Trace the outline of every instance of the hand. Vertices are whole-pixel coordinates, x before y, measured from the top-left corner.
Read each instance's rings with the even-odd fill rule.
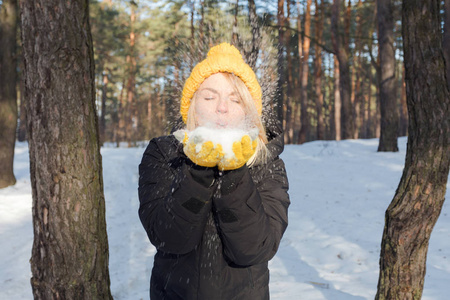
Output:
[[[215,167],[223,157],[224,155],[222,147],[220,144],[215,145],[210,141],[203,142],[199,151],[197,151],[197,144],[195,143],[195,139],[190,139],[186,133],[183,142],[183,146],[184,144],[183,150],[186,155],[191,161],[200,166],[207,167]]]
[[[257,145],[257,140],[256,138],[252,141],[249,135],[244,135],[241,140],[242,141],[237,141],[233,143],[232,149],[235,157],[229,158],[224,158],[218,163],[218,167],[220,171],[228,170],[232,170],[237,169],[243,166],[249,159],[255,153]]]

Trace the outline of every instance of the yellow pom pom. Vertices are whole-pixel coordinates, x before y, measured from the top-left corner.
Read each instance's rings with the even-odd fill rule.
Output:
[[[242,57],[238,49],[231,45],[227,43],[222,43],[216,46],[215,46],[210,49],[207,55],[207,57],[211,57],[221,55],[232,55],[236,57],[238,59],[242,60]]]

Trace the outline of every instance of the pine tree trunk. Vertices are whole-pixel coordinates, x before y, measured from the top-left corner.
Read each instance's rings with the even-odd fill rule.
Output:
[[[366,134],[366,138],[371,138],[372,136],[371,128],[372,126],[372,116],[371,112],[372,100],[372,94],[371,90],[372,88],[372,80],[370,80],[369,84],[369,88],[367,104],[367,116],[366,120],[367,120]]]
[[[400,109],[400,113],[401,111],[400,118],[400,128],[399,132],[400,136],[406,136],[408,132],[407,133],[408,127],[408,115],[407,106],[406,95],[405,74],[404,66],[402,63],[402,78],[401,83],[400,104],[401,102]]]
[[[19,118],[18,122],[19,122],[17,133],[17,141],[23,142],[27,140],[26,123],[27,125],[26,118],[26,103],[24,95],[25,86],[24,85],[24,80],[21,80],[23,76],[24,65],[23,60],[23,49],[19,38],[19,42],[17,52],[18,69],[19,69],[18,77],[19,97],[18,99],[19,103]],[[20,18],[18,15],[18,20],[19,32],[20,30]]]
[[[278,59],[277,63],[278,77],[276,99],[276,107],[277,117],[281,124],[283,124],[284,93],[283,91],[284,87],[285,76],[284,71],[284,54],[283,56],[284,48],[284,17],[285,19],[284,12],[284,0],[278,0],[277,23],[278,21],[278,41],[279,39],[278,48]]]
[[[325,137],[325,130],[323,110],[323,104],[322,81],[322,49],[319,44],[322,44],[323,29],[324,15],[324,7],[323,0],[318,5],[318,0],[315,0],[315,5],[316,9],[315,14],[315,35],[316,41],[314,51],[315,55],[314,64],[314,88],[316,99],[317,126],[317,131],[316,138],[319,140],[323,140]]]
[[[301,128],[299,133],[298,142],[300,144],[305,143],[310,129],[310,122],[308,114],[308,85],[309,63],[310,40],[311,16],[311,6],[312,0],[307,0],[306,6],[305,17],[304,33],[303,50],[303,57],[301,58],[302,66],[301,70],[302,74],[301,79],[301,94],[300,98],[301,112]]]
[[[349,139],[353,138],[354,126],[353,110],[351,100],[351,84],[350,67],[348,45],[345,38],[341,37],[339,31],[339,25],[341,1],[339,0],[333,0],[333,6],[331,19],[332,35],[333,46],[339,63],[339,71],[340,75],[339,80],[341,104],[341,139]]]
[[[340,87],[340,72],[339,61],[335,55],[334,57],[334,79],[335,77],[334,84],[334,123],[333,121],[334,128],[334,132],[335,140],[339,141],[342,137],[341,122],[341,114],[342,108],[341,110],[342,105]]]
[[[125,116],[126,108],[126,101],[124,97],[124,93],[126,84],[126,77],[124,76],[122,80],[121,89],[118,100],[117,122],[115,122],[115,138],[116,146],[120,148],[120,143],[126,139],[125,134],[125,124],[126,114]],[[128,57],[127,60],[128,62]]]
[[[131,147],[134,142],[133,117],[135,112],[136,90],[135,86],[136,82],[136,73],[137,67],[135,49],[136,37],[135,28],[134,28],[136,21],[136,12],[137,6],[135,2],[131,2],[131,6],[130,27],[131,27],[129,47],[130,51],[128,63],[128,69],[127,92],[127,98],[125,108],[124,116],[125,120],[125,136],[128,143],[128,147]]]
[[[393,13],[395,8],[391,0],[377,0],[377,6],[378,28],[380,67],[380,110],[381,114],[380,125],[380,137],[378,151],[383,151],[398,152],[397,140],[398,136],[399,124],[396,89],[395,67],[396,65],[395,59],[394,36],[394,20]]]
[[[292,57],[290,48],[291,32],[290,28],[286,28],[286,30],[284,33],[284,42],[286,46],[286,87],[285,122],[285,129],[284,140],[285,144],[289,144],[293,143],[293,138],[294,122],[292,110],[294,105],[293,101],[294,87],[293,73],[292,62]],[[287,0],[286,7],[286,13],[285,24],[290,24],[290,4]]]
[[[450,88],[450,0],[444,0],[444,29],[443,46],[444,56],[446,63],[446,68],[447,84]]]
[[[100,126],[99,125],[100,133],[100,145],[103,145],[104,142],[106,137],[105,138],[106,125],[105,118],[106,112],[106,108],[107,92],[109,80],[108,78],[108,74],[105,70],[102,75],[102,88],[101,107]]]
[[[252,42],[251,49],[249,57],[248,62],[252,69],[254,69],[255,68],[258,57],[259,50],[261,45],[261,35],[258,20],[258,16],[256,12],[256,8],[255,1],[253,0],[249,0],[248,2],[249,14],[249,22],[252,29]]]
[[[426,260],[430,236],[443,206],[450,165],[450,119],[448,113],[450,105],[450,94],[446,83],[444,59],[442,49],[442,36],[440,22],[440,0],[420,1],[404,1],[402,7],[402,29],[406,82],[407,102],[410,120],[409,125],[409,134],[404,171],[394,198],[386,212],[380,262],[380,274],[376,299],[420,299],[422,294],[426,269]]]
[[[204,28],[204,22],[205,18],[204,11],[204,0],[200,1],[200,7],[201,17],[200,19],[198,31],[199,31],[199,47],[203,54],[205,52],[204,47],[205,49],[206,41],[205,43]],[[238,0],[237,1],[238,3]]]
[[[16,180],[13,170],[14,153],[18,111],[17,113],[16,70],[16,44],[17,22],[17,0],[4,0],[0,8],[0,189],[16,184]]]
[[[23,80],[20,80],[19,84],[20,88],[20,93],[19,118],[19,123],[17,136],[17,140],[21,142],[23,142],[27,140],[26,126],[26,102],[24,96],[24,85]]]
[[[363,137],[362,128],[363,112],[364,110],[362,106],[364,101],[362,95],[362,70],[363,70],[362,66],[363,58],[362,60],[363,52],[363,43],[361,38],[358,37],[363,37],[363,12],[362,1],[358,0],[356,7],[357,12],[356,21],[356,35],[358,38],[355,38],[355,53],[354,58],[353,77],[355,78],[353,84],[354,84],[353,93],[353,103],[355,114],[354,113],[355,123],[354,138],[357,139]]]
[[[101,159],[99,146],[98,123],[95,107],[93,46],[90,32],[88,6],[88,0],[68,1],[46,0],[21,0],[22,34],[25,65],[24,74],[30,156],[30,174],[32,187],[34,240],[32,250],[31,265],[32,275],[31,282],[34,299],[111,299],[108,265],[108,243],[106,229]]]
[[[190,1],[191,3],[191,8],[190,27],[190,35],[191,33],[190,47],[191,51],[194,51],[195,43],[195,30],[194,23],[195,5],[195,1]],[[193,64],[193,60],[190,60],[190,70],[192,70],[194,66]]]

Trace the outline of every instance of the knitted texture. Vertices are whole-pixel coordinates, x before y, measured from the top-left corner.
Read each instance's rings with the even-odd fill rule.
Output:
[[[238,49],[227,43],[223,43],[211,48],[208,53],[206,58],[195,66],[190,76],[186,81],[182,93],[180,112],[185,124],[187,121],[187,117],[192,97],[206,78],[216,73],[224,72],[233,74],[239,77],[246,85],[255,103],[259,116],[262,112],[262,91],[255,74],[249,65],[245,63]]]

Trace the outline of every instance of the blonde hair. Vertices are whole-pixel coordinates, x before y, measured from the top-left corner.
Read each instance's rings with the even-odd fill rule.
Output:
[[[248,124],[251,127],[258,128],[259,133],[257,147],[254,155],[249,160],[246,164],[250,167],[256,164],[265,163],[267,160],[268,154],[268,150],[266,146],[268,142],[265,128],[263,125],[262,120],[257,110],[254,99],[252,97],[245,83],[236,75],[228,73],[222,73],[232,85],[239,96],[242,103]],[[195,108],[195,103],[199,94],[196,90],[192,98],[187,116],[186,127],[187,130],[194,130],[197,126]]]

